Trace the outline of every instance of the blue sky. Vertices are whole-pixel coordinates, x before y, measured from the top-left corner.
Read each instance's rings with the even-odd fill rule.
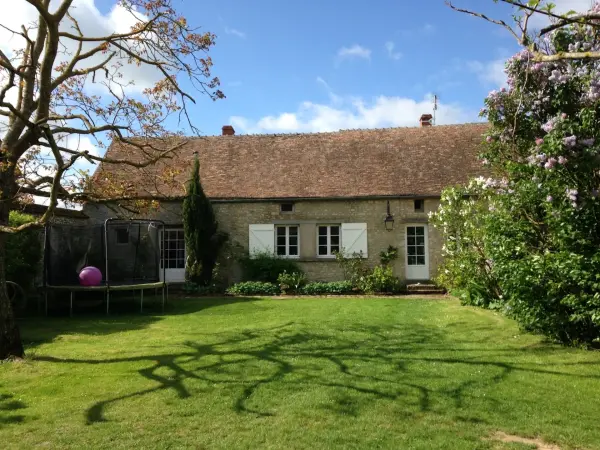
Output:
[[[214,63],[214,74],[220,77],[227,99],[214,103],[202,97],[192,109],[195,125],[206,135],[219,134],[222,124],[233,124],[238,133],[258,133],[325,131],[340,129],[397,126],[416,126],[421,113],[431,112],[431,94],[437,94],[440,99],[438,124],[476,121],[485,96],[490,90],[503,85],[503,61],[519,49],[507,31],[479,19],[452,11],[442,0],[378,0],[373,2],[321,0],[290,1],[258,0],[254,2],[235,0],[209,2],[174,0],[174,6],[193,24],[218,35],[217,44],[211,53]],[[510,22],[511,9],[490,0],[453,0],[456,6],[476,10]],[[562,9],[586,6],[591,0],[557,0]],[[96,0],[97,7],[105,14],[115,3],[110,0]]]

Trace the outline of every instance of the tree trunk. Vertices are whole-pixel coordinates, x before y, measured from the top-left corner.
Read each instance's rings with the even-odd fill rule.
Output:
[[[24,355],[24,351],[21,340],[18,326],[16,321],[11,302],[8,297],[6,289],[6,261],[5,256],[7,233],[0,233],[0,361],[12,357],[22,358]],[[0,201],[0,224],[4,225],[8,225],[10,211],[6,201]]]

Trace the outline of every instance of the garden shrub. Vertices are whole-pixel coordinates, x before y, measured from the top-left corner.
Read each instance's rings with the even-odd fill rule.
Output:
[[[369,269],[367,265],[366,259],[360,254],[347,255],[345,252],[341,251],[336,253],[336,260],[340,266],[343,272],[345,280],[350,282],[355,291],[361,289],[360,285],[363,278],[369,274]]]
[[[355,292],[352,287],[352,283],[348,281],[339,281],[335,282],[312,282],[307,284],[303,287],[300,292],[305,295],[331,295],[350,294]]]
[[[589,345],[600,340],[600,131],[600,65],[593,59],[558,59],[545,62],[536,61],[527,48],[507,61],[508,88],[491,92],[481,113],[490,123],[480,161],[489,168],[490,177],[473,180],[465,190],[451,189],[444,192],[440,208],[433,219],[443,233],[445,260],[438,281],[451,292],[457,292],[464,302],[500,309],[515,319],[527,330],[541,333],[560,342],[576,345]],[[595,26],[577,23],[548,32],[537,47],[550,56],[599,48],[600,37]]]
[[[15,282],[27,291],[34,287],[35,277],[39,273],[41,261],[43,255],[39,229],[30,229],[17,233],[8,235],[6,245],[6,280]],[[32,216],[15,211],[11,211],[9,219],[10,226],[19,226],[36,220]]]
[[[184,283],[182,290],[189,295],[196,295],[200,296],[215,295],[224,294],[225,290],[223,286],[215,283],[208,285],[204,285],[188,281]]]
[[[247,296],[264,295],[279,295],[280,291],[279,287],[275,283],[256,281],[248,281],[235,284],[228,289],[227,288],[227,293],[231,295],[243,295]]]
[[[302,273],[297,272],[291,273],[285,271],[278,276],[278,282],[280,289],[283,294],[290,293],[298,293],[301,289],[307,282],[306,276]]]
[[[403,291],[404,286],[400,279],[394,275],[391,267],[386,265],[378,265],[372,269],[369,273],[359,279],[358,284],[359,290],[366,294],[383,293],[393,294]]]
[[[240,263],[243,273],[243,279],[246,281],[258,281],[274,283],[278,282],[279,275],[285,272],[290,273],[297,273],[302,274],[303,272],[295,261],[278,257],[268,253],[262,253],[247,257],[241,258]]]
[[[380,263],[385,266],[389,265],[398,258],[398,248],[394,246],[390,245],[389,245],[387,250],[384,250],[380,252]]]

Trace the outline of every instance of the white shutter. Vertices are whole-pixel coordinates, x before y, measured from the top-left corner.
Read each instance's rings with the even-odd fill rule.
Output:
[[[362,254],[363,257],[368,257],[367,232],[367,223],[344,223],[341,225],[342,235],[342,247],[345,254],[351,256],[355,254]]]
[[[249,254],[252,256],[261,253],[265,253],[274,254],[274,224],[249,224]]]

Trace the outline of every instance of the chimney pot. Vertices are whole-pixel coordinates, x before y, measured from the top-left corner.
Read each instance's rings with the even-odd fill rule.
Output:
[[[232,125],[224,125],[222,128],[222,135],[225,136],[231,136],[235,135],[235,131]]]
[[[433,116],[430,114],[423,114],[420,118],[419,120],[421,125],[421,127],[432,126],[432,122]]]

